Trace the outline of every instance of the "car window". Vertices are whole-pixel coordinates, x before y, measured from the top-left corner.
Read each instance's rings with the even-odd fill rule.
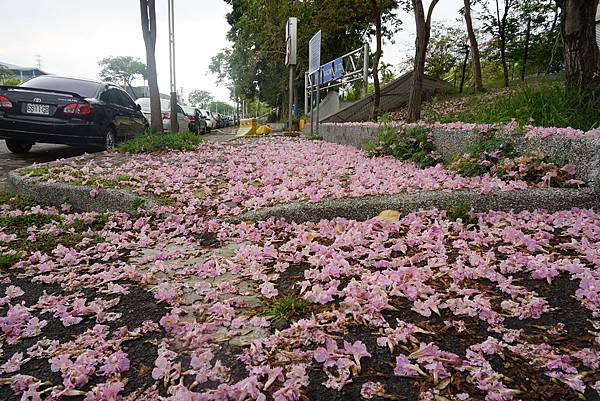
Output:
[[[185,113],[181,107],[181,106],[178,105],[177,107],[178,113],[186,115],[185,114]]]
[[[105,90],[100,96],[100,100],[106,103],[113,104],[115,103],[115,101],[112,95],[112,90]]]
[[[42,76],[31,79],[19,86],[26,87],[62,91],[76,93],[83,97],[88,98],[95,97],[102,84],[96,82],[77,79],[49,76]]]
[[[120,100],[120,104],[125,107],[131,109],[135,109],[136,106],[134,102],[126,92],[121,90],[115,89],[116,93]]]

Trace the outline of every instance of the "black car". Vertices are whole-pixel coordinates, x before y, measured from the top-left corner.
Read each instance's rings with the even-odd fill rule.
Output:
[[[138,106],[124,90],[113,84],[103,82],[47,75],[34,78],[18,86],[0,86],[0,138],[4,139],[9,150],[14,153],[27,153],[35,142],[102,147],[108,149],[113,148],[116,142],[124,138],[130,137],[142,132],[147,128],[148,123]]]

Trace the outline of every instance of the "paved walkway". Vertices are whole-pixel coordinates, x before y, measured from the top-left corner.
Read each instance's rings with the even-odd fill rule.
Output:
[[[4,141],[0,139],[0,192],[9,190],[7,179],[9,171],[31,165],[34,163],[42,163],[70,157],[80,156],[86,152],[92,152],[92,150],[80,147],[73,147],[64,145],[44,144],[35,144],[30,152],[26,154],[13,154],[7,148]],[[238,127],[229,127],[224,129],[214,130],[209,134],[203,137],[205,141],[214,142],[224,142],[233,139]]]

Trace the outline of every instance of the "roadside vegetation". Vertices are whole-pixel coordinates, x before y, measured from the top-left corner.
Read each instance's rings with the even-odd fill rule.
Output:
[[[600,106],[599,99],[592,94],[565,89],[564,82],[555,80],[547,80],[523,84],[511,89],[493,90],[487,93],[438,99],[434,100],[424,111],[424,120],[445,123],[459,121],[467,123],[509,123],[513,121],[522,126],[528,125],[565,128],[569,127],[586,131],[600,126]]]
[[[117,145],[117,150],[121,152],[136,153],[142,153],[163,150],[177,150],[190,151],[195,149],[203,141],[198,135],[190,132],[172,133],[165,133],[159,134],[148,130],[147,132],[126,141],[122,142]]]

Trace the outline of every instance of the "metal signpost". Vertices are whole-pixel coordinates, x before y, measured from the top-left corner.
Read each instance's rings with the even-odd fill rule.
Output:
[[[320,102],[318,89],[320,81],[320,62],[321,40],[321,31],[318,31],[311,39],[309,43],[309,59],[308,82],[310,85],[310,110],[311,132],[311,136],[313,133],[313,109],[314,103],[313,99],[315,84],[317,88],[317,132],[318,130],[318,111]],[[305,97],[307,96],[307,92],[305,89]]]
[[[179,130],[179,126],[177,118],[177,93],[176,80],[175,57],[174,21],[174,0],[168,0],[168,17],[169,39],[170,72],[170,101],[171,119],[170,117],[171,125],[171,132],[176,132]]]
[[[356,81],[362,80],[364,95],[368,95],[368,83],[369,65],[368,61],[369,53],[369,45],[365,43],[361,48],[352,51],[320,66],[320,32],[314,36],[309,45],[309,70],[306,76],[305,94],[305,98],[310,97],[311,135],[313,132],[313,94],[316,90],[316,106],[317,134],[318,132],[319,119],[320,89],[330,89],[343,86]],[[313,46],[313,40],[318,36],[319,50],[318,61],[316,61],[316,52]],[[311,58],[314,51],[315,59]]]
[[[295,66],[297,62],[296,58],[297,52],[297,17],[290,17],[287,22],[286,27],[286,57],[285,62],[289,67],[289,85],[288,108],[288,128],[289,132],[292,132],[293,97],[294,73]]]

